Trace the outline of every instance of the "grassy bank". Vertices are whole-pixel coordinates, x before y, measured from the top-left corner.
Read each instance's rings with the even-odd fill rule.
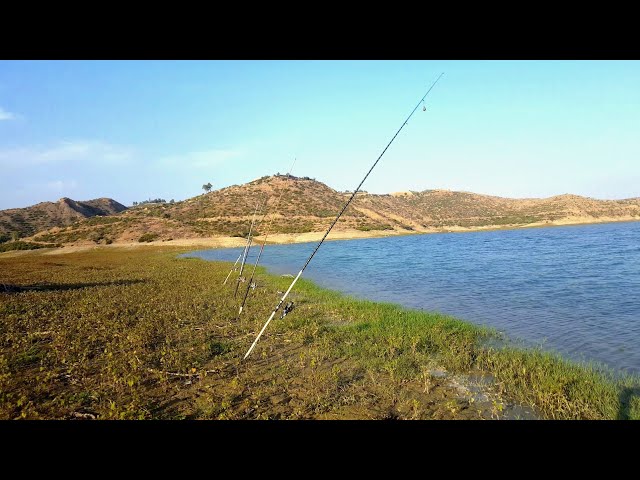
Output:
[[[52,248],[59,247],[61,244],[45,244],[29,242],[19,241],[13,241],[15,242],[0,243],[0,253],[16,250],[32,250],[44,248]]]
[[[184,248],[142,246],[134,249],[107,248],[57,255],[36,252],[14,257],[0,256],[0,418],[502,418],[507,406],[515,402],[533,406],[538,414],[547,418],[640,418],[636,378],[617,379],[544,353],[483,347],[494,333],[447,316],[413,311],[393,305],[352,299],[301,280],[291,296],[297,307],[282,320],[276,319],[247,361],[240,361],[290,279],[268,275],[261,268],[256,288],[239,320],[232,286],[221,287],[230,265],[176,257]],[[491,378],[478,395],[471,378]]]

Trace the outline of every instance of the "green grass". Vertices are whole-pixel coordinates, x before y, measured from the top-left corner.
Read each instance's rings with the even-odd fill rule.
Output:
[[[534,406],[541,417],[565,419],[640,419],[639,383],[636,377],[617,377],[593,366],[575,364],[541,351],[488,347],[497,333],[444,315],[410,310],[396,305],[353,299],[301,279],[290,295],[296,308],[281,321],[276,317],[247,361],[241,359],[291,279],[267,274],[263,268],[258,268],[256,291],[252,291],[242,316],[238,318],[232,283],[221,286],[232,264],[175,257],[183,248],[141,246],[134,249],[102,248],[53,256],[36,252],[14,257],[0,257],[0,284],[11,287],[0,292],[0,418],[71,418],[74,412],[89,413],[101,418],[493,418],[501,408],[500,398]],[[495,378],[494,410],[457,397],[446,381],[430,374],[434,368],[446,370],[449,375],[482,372]]]
[[[481,347],[486,339],[498,336],[496,332],[444,315],[409,310],[397,305],[353,299],[321,289],[309,282],[300,281],[300,288],[311,297],[321,299],[325,309],[349,321],[343,327],[331,327],[327,333],[333,351],[340,356],[359,359],[365,366],[389,371],[393,375],[408,379],[419,376],[420,366],[435,358],[442,365],[455,373],[478,369],[491,375],[499,382],[500,390],[513,399],[536,408],[548,418],[559,419],[610,419],[627,418],[640,419],[639,399],[637,393],[631,397],[629,406],[621,405],[620,400],[625,391],[638,392],[639,378],[631,376],[620,376],[602,366],[591,364],[577,364],[554,354],[534,349],[500,348]]]
[[[37,243],[22,241],[17,241],[13,242],[9,242],[0,244],[0,252],[5,252],[15,250],[33,250],[43,248],[50,248],[59,247],[59,244],[45,244]]]
[[[145,233],[139,237],[138,242],[142,243],[143,242],[151,242],[159,238],[159,234],[157,233]]]

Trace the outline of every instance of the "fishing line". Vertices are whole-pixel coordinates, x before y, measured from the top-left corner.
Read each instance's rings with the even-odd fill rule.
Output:
[[[241,314],[246,303],[251,286],[257,267],[265,246],[275,215],[270,218],[267,228],[261,247],[255,262],[253,268],[250,279],[247,283],[247,288],[246,288],[244,297],[239,309],[238,315]],[[272,210],[275,214],[279,205],[281,199],[284,193],[285,189],[283,188]],[[290,176],[297,159],[296,157],[287,175],[287,179]],[[261,221],[260,225],[268,213],[265,210],[265,215]]]
[[[251,346],[244,356],[243,360],[247,358],[254,348],[265,330],[276,314],[282,305],[295,284],[302,274],[324,241],[336,223],[355,197],[367,178],[390,146],[401,131],[435,85],[444,74],[443,71],[433,83],[422,98],[417,104],[387,145],[364,177],[358,186],[353,192],[349,199],[330,226],[301,269],[279,302],[274,309],[269,318],[264,325]]]
[[[249,235],[247,238],[247,243],[246,243],[244,248],[240,253],[234,264],[228,274],[225,280],[222,285],[226,284],[231,274],[236,270],[236,266],[242,257],[246,254],[248,245],[249,245]],[[259,203],[259,200],[256,204],[252,221],[250,225],[250,233],[252,229],[254,221],[255,221],[255,217]]]
[[[249,237],[247,237],[247,243],[246,243],[244,248],[241,252],[238,258],[231,269],[227,277],[223,283],[223,285],[225,285],[232,272],[236,270],[236,266],[239,260],[245,255],[249,241]],[[258,201],[255,208],[254,213],[254,214],[250,228],[250,232],[253,226],[253,222],[255,221],[255,214],[256,214],[259,203]]]
[[[239,255],[234,264],[229,272],[222,285],[225,285],[227,282],[231,274],[236,268],[237,263],[239,262],[243,254],[243,251],[241,251]],[[246,245],[245,248],[246,250]]]
[[[259,200],[256,205],[256,209],[254,212],[253,218],[248,235],[247,240],[247,244],[245,248],[245,255],[243,256],[241,265],[235,288],[234,294],[234,298],[236,298],[244,267],[250,251],[252,240],[253,240],[252,233],[256,218],[256,216],[260,202]],[[266,197],[264,203],[260,211],[266,206],[267,199]]]

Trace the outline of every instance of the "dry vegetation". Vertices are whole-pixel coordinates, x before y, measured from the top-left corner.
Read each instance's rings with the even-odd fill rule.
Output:
[[[105,248],[55,256],[46,251],[0,254],[0,418],[58,418],[62,419],[191,418],[216,419],[261,418],[350,418],[459,419],[515,417],[514,401],[533,406],[540,416],[551,418],[639,418],[637,379],[612,377],[547,354],[486,346],[494,333],[442,315],[407,310],[394,305],[355,300],[300,280],[291,296],[297,307],[282,320],[275,320],[247,362],[240,360],[290,279],[268,275],[261,269],[245,311],[238,320],[232,285],[220,287],[231,265],[177,257],[179,249],[142,246],[135,249]]]
[[[324,232],[346,200],[348,193],[338,192],[313,179],[281,175],[264,177],[243,185],[235,185],[175,203],[146,203],[109,216],[96,216],[89,218],[71,218],[54,224],[59,226],[32,236],[28,241],[77,245],[139,242],[142,235],[153,235],[156,241],[218,237],[243,237],[247,234],[256,203],[267,201],[267,211],[271,212],[281,192],[283,197],[274,219],[272,232],[292,236],[314,232]],[[406,192],[388,195],[359,194],[351,206],[347,209],[334,229],[338,233],[351,232],[352,236],[464,230],[573,223],[585,223],[630,220],[640,220],[640,199],[614,200],[599,200],[571,195],[564,195],[543,199],[512,199],[461,192],[427,190],[423,192]],[[39,230],[38,213],[34,209],[23,222],[31,232]],[[0,212],[0,226],[10,211]],[[267,226],[258,224],[257,233],[263,233]]]
[[[70,225],[79,220],[91,217],[112,215],[124,211],[126,207],[109,198],[103,198],[86,201],[75,201],[68,198],[62,198],[56,202],[43,202],[27,208],[0,210],[0,238],[10,239],[12,234],[21,237],[29,236],[41,231],[55,227],[64,227]]]

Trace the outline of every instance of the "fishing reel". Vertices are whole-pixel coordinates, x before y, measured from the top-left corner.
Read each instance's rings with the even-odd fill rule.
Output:
[[[290,312],[294,309],[294,303],[295,302],[291,301],[286,304],[280,317],[280,319],[282,319]]]

